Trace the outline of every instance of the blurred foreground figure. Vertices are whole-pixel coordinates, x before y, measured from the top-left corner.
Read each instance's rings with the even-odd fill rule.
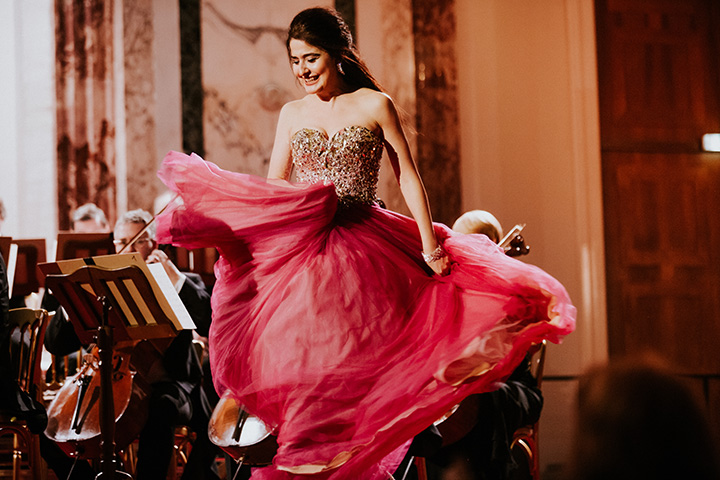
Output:
[[[681,377],[673,373],[658,360],[650,358],[629,358],[591,369],[580,380],[578,399],[578,427],[575,442],[574,466],[570,478],[589,480],[694,479],[720,479],[717,457],[718,451],[711,434],[705,414]]]

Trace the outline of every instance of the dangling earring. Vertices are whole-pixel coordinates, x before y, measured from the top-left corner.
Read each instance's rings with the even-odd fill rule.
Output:
[[[345,74],[343,70],[341,62],[338,62],[337,65],[338,72],[342,75],[344,75]]]

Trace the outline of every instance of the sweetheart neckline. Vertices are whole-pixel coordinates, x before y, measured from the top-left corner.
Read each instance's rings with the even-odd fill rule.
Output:
[[[339,129],[330,135],[325,131],[319,128],[303,127],[297,130],[291,137],[293,139],[302,131],[306,130],[319,133],[325,137],[326,141],[329,141],[339,134],[349,129],[354,128],[364,130],[374,136],[377,140],[382,141],[382,137],[367,127],[359,125],[349,125]]]

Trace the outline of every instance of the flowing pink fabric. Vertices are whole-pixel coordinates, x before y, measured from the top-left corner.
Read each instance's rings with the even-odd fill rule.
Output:
[[[546,339],[556,342],[574,329],[575,311],[562,284],[538,268],[509,257],[483,235],[456,234],[443,225],[435,224],[436,233],[454,263],[449,276],[434,276],[422,260],[418,228],[412,219],[375,206],[359,206],[339,210],[334,185],[274,183],[249,175],[227,172],[195,155],[170,152],[158,173],[165,184],[182,197],[182,204],[173,205],[157,219],[158,241],[192,248],[214,246],[222,254],[215,268],[217,280],[212,297],[213,319],[209,340],[213,378],[219,393],[228,389],[248,410],[278,430],[279,448],[272,467],[255,470],[253,479],[285,479],[318,469],[310,478],[337,479],[385,478],[405,451],[406,442],[469,394],[492,390],[519,364],[531,344]]]

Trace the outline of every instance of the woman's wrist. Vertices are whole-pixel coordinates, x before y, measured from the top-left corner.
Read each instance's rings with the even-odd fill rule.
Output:
[[[438,244],[437,248],[435,248],[432,252],[428,254],[424,252],[421,252],[424,260],[428,264],[443,258],[447,255],[441,244]]]

